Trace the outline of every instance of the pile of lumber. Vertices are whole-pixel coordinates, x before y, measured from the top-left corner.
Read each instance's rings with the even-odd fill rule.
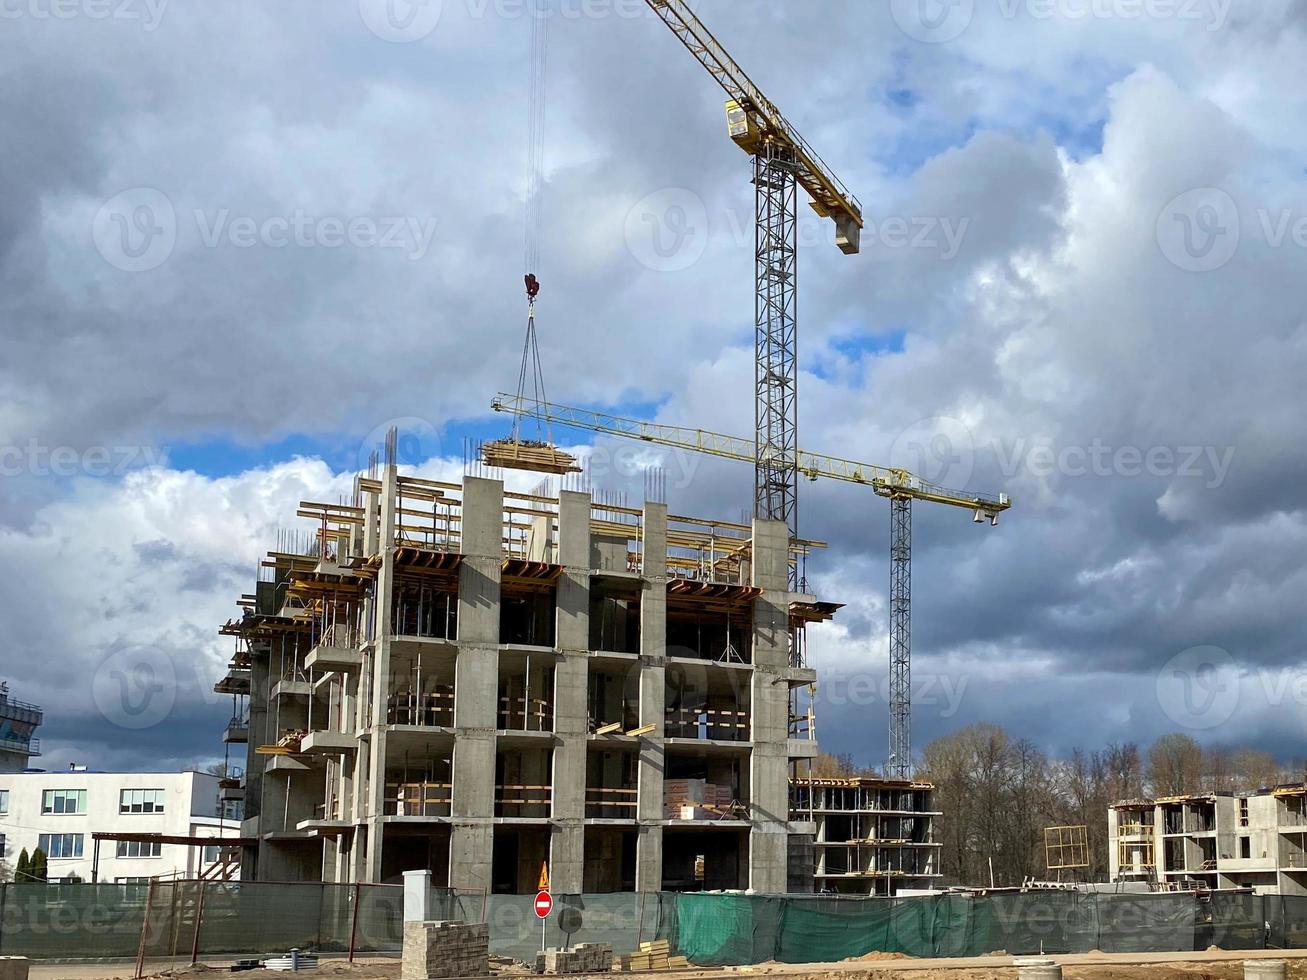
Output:
[[[620,967],[623,972],[634,972],[654,970],[685,969],[690,967],[688,959],[680,955],[671,956],[669,943],[666,939],[640,943],[638,951],[620,958]]]
[[[701,779],[673,779],[664,781],[665,804],[663,817],[674,820],[702,820],[721,819],[736,815],[737,808],[732,789],[727,786],[711,783]]]
[[[511,469],[525,470],[555,474],[581,472],[575,457],[546,443],[505,439],[482,444],[482,461],[489,466]]]

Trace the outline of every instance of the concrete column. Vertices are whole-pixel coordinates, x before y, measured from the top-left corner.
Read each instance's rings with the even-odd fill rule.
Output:
[[[749,887],[761,893],[784,893],[788,884],[788,688],[783,676],[789,661],[788,604],[788,560],[789,530],[783,522],[755,520],[753,526],[752,585],[765,591],[755,600],[752,643],[754,664],[750,685],[751,706],[750,809],[753,824],[749,847]]]
[[[449,882],[452,888],[477,890],[491,887],[494,799],[496,759],[496,730],[499,662],[500,596],[502,553],[503,483],[469,476],[464,482],[462,513],[462,561],[459,580],[458,647],[455,670],[455,691],[452,816]]]
[[[554,824],[550,852],[550,883],[554,891],[561,894],[581,893],[584,885],[584,819],[588,724],[589,571],[591,495],[564,490],[560,495],[558,561],[566,568],[558,582],[556,640],[560,655],[555,674],[554,707],[555,746],[553,756],[552,813]]]
[[[636,890],[643,892],[661,891],[663,872],[663,827],[665,760],[664,751],[665,709],[667,557],[667,509],[665,504],[645,502],[643,515],[642,586],[640,613],[639,710],[640,727],[654,726],[653,732],[641,737],[638,767],[637,817],[639,824],[636,858]]]
[[[388,463],[383,470],[378,539],[370,542],[382,559],[377,577],[374,600],[375,634],[371,696],[370,738],[364,818],[368,829],[366,851],[364,858],[364,881],[381,882],[384,800],[385,795],[386,723],[385,705],[389,694],[389,670],[392,627],[391,618],[394,575],[394,549],[396,514],[397,466]]]

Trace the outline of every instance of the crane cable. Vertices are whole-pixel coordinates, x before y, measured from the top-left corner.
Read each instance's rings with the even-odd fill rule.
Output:
[[[549,13],[545,8],[549,0],[530,0],[531,27],[527,146],[527,163],[524,224],[524,280],[528,302],[526,334],[517,390],[519,401],[528,395],[528,377],[534,399],[540,403],[547,403],[533,308],[541,286],[535,272],[540,268],[540,240],[547,98]],[[552,442],[549,425],[536,420],[537,441],[547,444]],[[515,416],[511,436],[512,442],[521,443],[521,416]]]

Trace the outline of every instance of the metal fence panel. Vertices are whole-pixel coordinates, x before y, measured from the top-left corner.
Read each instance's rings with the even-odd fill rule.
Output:
[[[617,955],[634,951],[641,943],[663,938],[698,965],[744,965],[774,959],[795,963],[833,961],[877,951],[944,957],[972,956],[1001,951],[1016,955],[1036,953],[1190,951],[1216,945],[1226,949],[1307,948],[1307,897],[1177,893],[1128,894],[1045,891],[986,896],[942,895],[900,899],[695,893],[555,895],[556,912],[542,924],[533,913],[533,896],[459,893],[440,888],[432,894],[433,916],[489,925],[491,951],[531,963],[540,947],[590,942],[610,944]],[[188,958],[194,946],[199,956],[278,953],[294,947],[325,952],[397,952],[402,946],[403,888],[398,886],[309,883],[162,881],[153,885],[11,884],[0,886],[0,954],[36,958],[135,957],[144,935],[146,955]],[[560,929],[565,917],[578,920],[569,935]]]

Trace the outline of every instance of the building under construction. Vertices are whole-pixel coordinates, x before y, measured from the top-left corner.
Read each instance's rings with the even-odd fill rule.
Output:
[[[1251,888],[1260,894],[1307,895],[1307,786],[1298,782],[1250,794],[1214,793],[1116,802],[1108,811],[1111,880],[1115,881],[1141,881],[1158,890]]]
[[[872,778],[798,778],[792,781],[791,819],[809,824],[813,843],[812,874],[818,891],[843,894],[888,896],[911,890],[930,890],[942,877],[939,868],[940,844],[935,841],[934,822],[942,815],[934,809],[934,786],[922,781]]]
[[[805,662],[805,626],[831,618],[839,606],[790,589],[790,569],[821,542],[792,540],[785,523],[755,520],[751,525],[671,515],[660,501],[634,508],[596,501],[588,491],[509,493],[501,480],[469,475],[458,485],[404,476],[389,462],[358,479],[351,504],[301,503],[314,534],[268,554],[255,592],[242,598],[245,613],[222,629],[235,638],[235,655],[216,691],[232,694],[248,754],[244,775],[230,789],[245,800],[246,880],[394,881],[407,869],[430,869],[438,885],[506,893],[532,892],[546,878],[559,893],[701,889],[812,890],[812,835],[834,821],[810,807],[791,815],[789,781],[818,753],[810,705],[816,676]]]

